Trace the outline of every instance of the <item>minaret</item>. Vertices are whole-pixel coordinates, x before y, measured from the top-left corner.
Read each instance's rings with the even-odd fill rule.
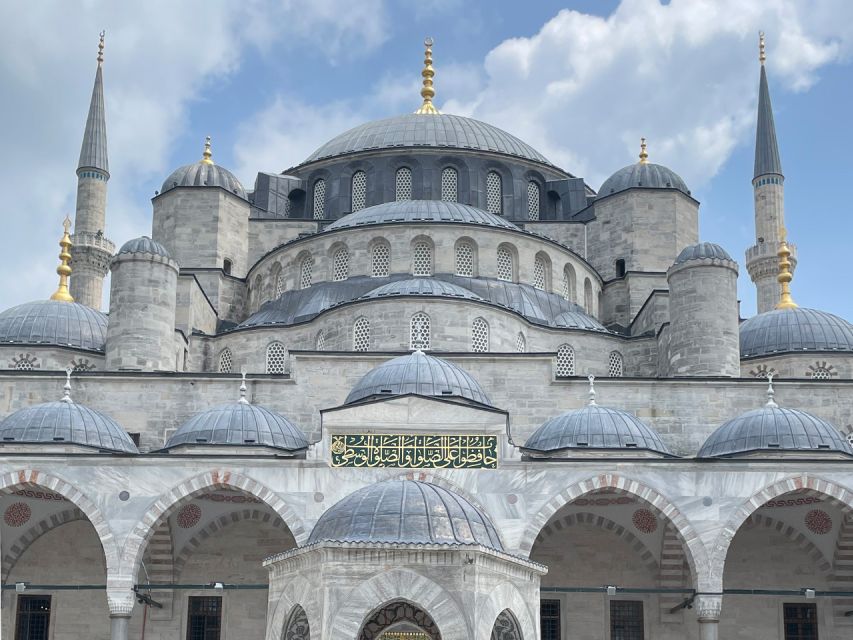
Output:
[[[109,176],[102,70],[104,43],[104,32],[100,36],[96,75],[77,169],[78,183],[72,254],[74,271],[70,287],[71,294],[76,301],[95,309],[101,309],[103,282],[109,268],[109,263],[115,247],[104,235],[107,188]]]
[[[754,174],[753,178],[756,243],[746,251],[746,264],[748,272],[757,289],[757,312],[762,313],[773,310],[780,298],[780,284],[777,277],[779,272],[779,243],[783,241],[784,227],[784,182],[765,67],[766,55],[763,31],[760,35],[760,75]],[[796,247],[785,244],[789,254],[790,270],[792,274],[796,266]]]

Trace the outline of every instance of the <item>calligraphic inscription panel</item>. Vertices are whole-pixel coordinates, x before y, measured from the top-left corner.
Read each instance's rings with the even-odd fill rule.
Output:
[[[497,469],[497,436],[489,435],[370,434],[331,434],[331,455],[333,467],[402,468]]]

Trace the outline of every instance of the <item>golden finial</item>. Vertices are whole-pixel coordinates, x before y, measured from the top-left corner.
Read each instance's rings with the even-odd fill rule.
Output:
[[[790,270],[791,266],[790,260],[791,252],[787,243],[787,233],[784,225],[780,232],[780,242],[777,254],[779,258],[779,272],[777,280],[781,287],[779,303],[776,305],[776,309],[792,309],[798,307],[791,296],[790,283],[794,277]]]
[[[98,48],[98,54],[97,59],[99,66],[103,63],[103,57],[105,37],[105,31],[101,30]]]
[[[646,139],[645,137],[641,137],[641,151],[639,155],[639,160],[640,164],[646,164],[648,161],[648,157]]]
[[[205,140],[205,147],[203,153],[202,163],[207,164],[213,165],[214,163],[211,158],[212,157],[211,144],[211,137],[207,136]]]
[[[72,223],[68,215],[63,222],[64,230],[63,236],[59,243],[61,248],[59,256],[61,263],[56,270],[60,277],[59,285],[56,291],[50,298],[50,300],[66,302],[74,302],[73,298],[70,294],[68,288],[68,278],[72,271],[70,264],[71,258],[70,249],[72,245],[69,231]]]
[[[765,65],[766,58],[765,35],[763,31],[759,31],[759,58],[761,65]]]
[[[441,113],[433,105],[432,100],[435,95],[435,91],[433,87],[433,79],[435,72],[432,63],[432,51],[433,39],[428,37],[424,40],[425,50],[424,68],[422,72],[423,82],[423,86],[420,93],[423,98],[423,105],[414,113],[419,114],[430,114],[432,115]]]

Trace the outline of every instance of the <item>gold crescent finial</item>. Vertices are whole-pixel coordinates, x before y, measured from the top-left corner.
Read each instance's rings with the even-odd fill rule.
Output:
[[[57,273],[60,277],[58,288],[50,298],[50,300],[66,302],[75,302],[68,289],[68,278],[72,271],[70,264],[71,258],[70,249],[72,245],[69,231],[72,223],[67,215],[63,223],[64,233],[60,243],[61,251],[59,255],[60,263],[56,270]]]
[[[765,35],[763,31],[759,31],[759,58],[761,65],[764,65],[766,60],[766,54]]]
[[[433,79],[435,72],[432,63],[432,50],[433,40],[430,36],[424,40],[425,52],[424,67],[422,71],[423,85],[420,93],[423,99],[423,103],[419,109],[414,113],[418,114],[425,114],[434,115],[440,113],[432,103],[435,93]]]
[[[790,284],[793,278],[792,272],[790,271],[791,265],[790,259],[791,253],[787,243],[787,233],[784,224],[780,231],[780,236],[779,249],[777,253],[779,260],[779,273],[777,276],[777,281],[780,285],[780,300],[775,309],[792,309],[798,307],[791,295]]]
[[[205,140],[205,145],[201,162],[205,164],[213,165],[214,163],[211,158],[212,157],[211,144],[211,137],[207,136]]]
[[[100,34],[97,59],[99,66],[103,63],[104,58],[105,36],[105,31],[101,30]]]
[[[639,155],[639,162],[642,164],[646,164],[648,161],[648,157],[646,139],[645,137],[641,137],[641,151]]]

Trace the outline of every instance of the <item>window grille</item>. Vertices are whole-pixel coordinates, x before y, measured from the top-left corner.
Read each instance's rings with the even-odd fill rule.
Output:
[[[575,376],[575,354],[573,349],[570,345],[564,344],[558,348],[556,360],[556,377]]]
[[[473,246],[468,242],[460,242],[456,248],[456,275],[468,277],[473,277],[474,275]]]
[[[432,276],[432,248],[427,242],[420,242],[415,244],[413,251],[413,275],[418,276]]]
[[[492,171],[487,174],[486,196],[487,194],[487,211],[491,213],[498,214],[502,214],[502,177],[496,172]]]
[[[486,321],[481,318],[476,318],[472,324],[472,338],[471,349],[475,352],[489,352],[489,327]]]
[[[49,636],[51,605],[51,595],[19,595],[17,603],[16,625],[15,638],[22,640],[48,640]]]
[[[316,351],[323,351],[325,348],[325,331],[321,331],[317,334],[316,341]]]
[[[80,358],[78,359],[72,359],[69,365],[73,372],[83,372],[95,370],[95,365],[90,362],[87,358]]]
[[[280,297],[284,291],[284,277],[282,273],[278,273],[275,284],[275,295],[276,299]]]
[[[497,276],[499,280],[512,281],[514,273],[512,256],[509,250],[503,247],[499,247],[497,253]]]
[[[284,344],[276,341],[269,344],[267,348],[266,357],[266,372],[270,374],[282,374],[286,372],[287,355],[287,351]]]
[[[351,190],[351,209],[353,213],[365,208],[367,183],[366,173],[363,171],[358,171],[352,175]]]
[[[574,271],[570,265],[566,265],[563,272],[563,277],[561,291],[562,297],[568,301],[574,302],[576,301],[575,290],[575,276]]]
[[[233,366],[233,359],[231,349],[226,347],[220,354],[219,361],[219,372],[224,373],[231,373]]]
[[[447,167],[443,169],[441,176],[441,200],[445,201],[456,202],[458,201],[458,173],[456,169],[452,167]]]
[[[312,256],[308,256],[301,262],[300,285],[300,289],[306,289],[312,285],[312,275],[314,260]]]
[[[410,330],[410,348],[413,350],[429,350],[431,334],[430,319],[426,313],[418,312],[412,316]]]
[[[283,209],[281,212],[284,218],[289,218],[291,213],[292,207],[292,203],[289,196],[283,199]]]
[[[853,446],[853,432],[851,432],[846,435],[846,439],[848,443],[852,446]]]
[[[356,320],[353,327],[353,351],[366,351],[369,349],[370,341],[370,322],[365,318],[361,317]]]
[[[528,220],[540,220],[540,187],[535,181],[529,181],[527,189],[527,196],[528,200],[527,202]]]
[[[406,167],[401,167],[396,172],[395,181],[396,201],[411,200],[412,198],[412,172],[410,168]]]
[[[332,281],[340,281],[348,279],[348,252],[346,248],[341,248],[335,252],[333,258],[333,268]]]
[[[188,600],[187,631],[186,640],[220,640],[222,616],[222,598],[218,596],[190,596]]]
[[[546,285],[545,278],[545,262],[543,258],[539,256],[536,256],[534,264],[534,269],[533,286],[537,289],[544,290]]]
[[[610,603],[610,620],[611,640],[644,640],[643,605],[642,601],[624,601],[612,600]]]
[[[827,380],[832,377],[831,372],[828,368],[824,367],[818,367],[809,372],[806,374],[810,373],[812,380]]]
[[[622,355],[618,351],[614,351],[609,354],[608,371],[608,375],[611,377],[622,377],[624,372],[623,361]]]
[[[390,267],[390,250],[389,246],[383,242],[374,245],[372,249],[372,277],[384,277],[389,275]]]
[[[526,351],[526,340],[522,332],[519,332],[517,336],[516,345],[516,352],[522,353]]]
[[[33,364],[29,359],[23,358],[16,363],[14,368],[17,370],[33,370]]]
[[[540,618],[541,640],[561,640],[561,633],[560,600],[548,600],[542,599],[540,602]]]
[[[326,187],[325,180],[320,179],[315,182],[313,193],[313,219],[323,219],[325,216],[325,197]]]
[[[799,603],[793,604],[783,603],[784,629],[784,640],[818,640],[818,620],[816,604],[810,603]]]

